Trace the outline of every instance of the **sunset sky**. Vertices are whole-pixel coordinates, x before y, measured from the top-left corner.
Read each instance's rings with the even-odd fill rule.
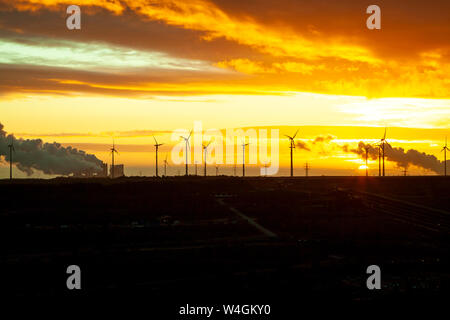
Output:
[[[381,138],[387,126],[389,143],[394,147],[411,148],[443,159],[441,151],[446,136],[450,134],[450,0],[373,1],[274,0],[179,0],[75,0],[0,0],[0,119],[5,131],[17,137],[55,141],[82,149],[109,163],[108,149],[114,136],[120,154],[117,161],[125,164],[127,174],[154,174],[153,134],[163,143],[161,158],[179,141],[171,140],[173,129],[192,129],[195,121],[202,121],[203,129],[252,128],[270,127],[280,129],[280,174],[287,174],[289,148],[284,134],[291,135],[299,128],[299,141],[309,145],[307,149],[296,148],[296,174],[302,175],[305,161],[311,164],[311,174],[363,174],[361,156],[343,151],[342,146],[356,147],[359,141],[374,143]],[[381,9],[381,30],[369,30],[366,26],[366,7],[376,3]],[[68,30],[66,26],[66,7],[73,4],[81,7],[81,30]],[[399,175],[401,170],[396,163],[388,163],[388,174]],[[427,170],[410,166],[410,174],[435,174]],[[0,179],[8,175],[7,162],[0,163]],[[372,175],[377,173],[378,163],[373,159],[369,165]],[[170,166],[171,173],[176,174],[182,167]],[[324,142],[315,142],[317,137],[332,137]],[[224,173],[231,173],[231,167],[222,169]],[[256,165],[251,174],[260,174]]]

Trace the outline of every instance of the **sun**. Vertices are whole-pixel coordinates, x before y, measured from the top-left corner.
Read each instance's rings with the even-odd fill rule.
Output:
[[[365,170],[369,168],[365,165],[361,165],[361,167],[360,165],[358,169],[361,170]]]

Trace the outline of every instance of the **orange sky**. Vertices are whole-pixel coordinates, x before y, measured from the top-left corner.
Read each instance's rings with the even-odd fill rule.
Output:
[[[392,138],[402,148],[414,148],[440,157],[439,148],[448,132],[450,121],[450,3],[446,1],[378,1],[382,14],[382,30],[367,30],[366,4],[355,0],[330,1],[252,0],[247,1],[221,0],[207,1],[77,0],[82,12],[82,29],[71,31],[65,27],[66,9],[73,1],[55,0],[0,0],[0,121],[7,131],[20,136],[80,145],[106,162],[109,156],[94,146],[109,144],[112,136],[117,136],[124,148],[152,144],[151,132],[156,131],[167,141],[172,129],[192,127],[194,121],[202,121],[204,128],[220,128],[275,126],[307,127],[300,138],[307,140],[319,135],[331,134],[338,140],[380,139],[384,127],[395,127]],[[353,175],[357,159],[321,154],[320,149],[298,155],[302,160],[315,162],[319,174],[342,171]],[[125,151],[121,158],[135,172],[151,173],[153,156],[143,152]],[[282,166],[286,165],[286,147],[280,142]],[[353,126],[367,127],[356,131]],[[311,132],[313,126],[320,132]]]

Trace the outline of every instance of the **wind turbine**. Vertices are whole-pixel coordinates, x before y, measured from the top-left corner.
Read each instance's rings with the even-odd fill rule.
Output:
[[[15,150],[13,143],[13,137],[11,137],[11,144],[8,145],[10,158],[10,180],[12,180],[12,167],[13,159],[13,155],[12,155]]]
[[[446,160],[447,162],[446,154],[447,150],[450,150],[447,146],[447,138],[446,136],[445,143],[445,144],[441,151],[441,152],[444,151],[444,176],[448,175],[447,174],[447,165]]]
[[[185,175],[188,176],[188,156],[189,140],[192,133],[192,131],[191,129],[187,138],[183,136],[179,136],[183,139],[184,139],[186,145],[185,154],[186,163],[185,164]]]
[[[290,152],[290,176],[293,177],[293,149],[295,148],[295,144],[294,140],[298,132],[298,129],[292,137],[287,135],[284,135],[289,138],[290,142],[290,144],[289,148],[291,149]]]
[[[164,176],[168,176],[166,174],[167,171],[166,171],[168,164],[168,159],[167,161],[168,155],[167,153],[164,161]]]
[[[366,177],[368,177],[368,158],[370,147],[370,145],[366,145],[364,146],[365,152],[365,159],[366,173]]]
[[[381,138],[379,142],[380,144],[382,159],[382,176],[385,176],[385,150],[386,145],[392,148],[388,142],[387,143],[386,136],[386,127],[385,130],[383,138]]]
[[[114,154],[117,153],[118,155],[118,152],[115,147],[114,138],[113,140],[113,145],[111,149],[110,149],[112,157],[111,175],[111,178],[114,178]]]
[[[243,177],[245,177],[245,147],[249,145],[249,143],[245,143],[245,139],[243,145],[242,143],[243,151]]]
[[[381,176],[381,145],[379,144],[375,146],[379,147],[378,148],[378,155],[379,171],[379,176]]]
[[[153,135],[153,137],[155,141],[155,145],[154,145],[156,148],[156,177],[158,177],[158,151],[159,147],[163,145],[164,144],[158,144],[158,143],[155,137]]]
[[[208,147],[211,143],[212,141],[209,142],[209,143],[205,145],[206,144],[202,144],[202,145],[204,152],[204,175],[206,178],[207,172],[207,153]]]

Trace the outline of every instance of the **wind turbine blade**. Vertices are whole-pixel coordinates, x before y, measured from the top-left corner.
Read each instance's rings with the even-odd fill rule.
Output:
[[[192,130],[190,130],[189,135],[187,139],[189,139],[192,133]]]
[[[291,141],[293,138],[291,136],[287,135],[284,136],[288,137]]]
[[[158,143],[155,137],[153,135],[153,138],[155,142],[155,144],[159,144]]]
[[[385,128],[385,130],[383,140],[387,139],[386,138],[387,128]]]
[[[295,138],[299,130],[297,130],[292,138],[292,139],[296,139]]]

